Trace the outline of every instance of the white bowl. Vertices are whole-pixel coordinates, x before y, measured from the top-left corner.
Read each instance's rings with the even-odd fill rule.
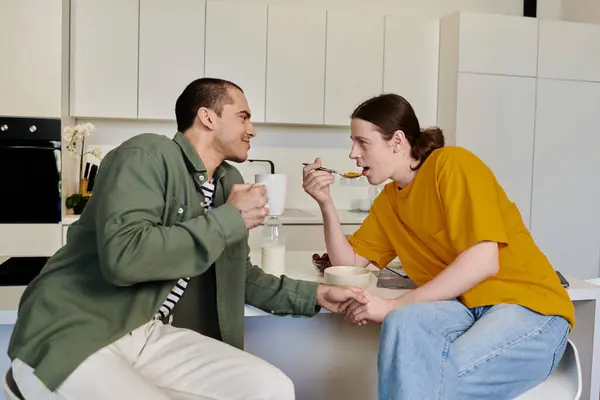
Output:
[[[370,271],[363,267],[349,266],[332,266],[324,270],[324,280],[325,284],[334,285],[359,287],[364,289],[369,286],[371,279],[371,271]]]

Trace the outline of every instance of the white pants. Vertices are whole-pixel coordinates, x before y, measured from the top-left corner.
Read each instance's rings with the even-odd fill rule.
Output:
[[[12,363],[13,375],[16,383],[26,400],[83,400],[128,399],[161,400],[176,399],[187,400],[195,399],[294,400],[294,388],[290,379],[276,367],[250,354],[187,329],[176,328],[153,320],[87,358],[63,383],[55,392],[50,392],[34,374],[33,369],[18,359]]]

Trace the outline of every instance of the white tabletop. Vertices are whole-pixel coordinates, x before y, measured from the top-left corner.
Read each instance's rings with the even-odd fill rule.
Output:
[[[323,275],[318,272],[312,263],[312,255],[317,252],[307,251],[289,251],[286,255],[286,275],[293,279],[297,279],[316,282],[323,282]],[[15,323],[17,316],[17,311],[20,298],[25,288],[24,286],[0,286],[0,325],[11,325]],[[573,301],[590,300],[595,300],[600,299],[600,286],[566,276],[571,285],[567,290],[570,296]],[[393,298],[398,297],[405,291],[396,289],[389,289],[377,288],[377,279],[373,274],[371,278],[371,283],[367,290],[386,298]],[[245,317],[267,315],[270,314],[251,306],[246,305],[245,312]],[[253,264],[260,265],[260,252],[253,252],[250,254]]]
[[[323,275],[319,273],[312,264],[312,255],[317,252],[303,251],[289,251],[286,255],[286,275],[291,278],[316,282],[324,282]],[[566,277],[570,284],[570,286],[567,291],[572,301],[600,299],[600,286],[583,281],[574,278]],[[386,289],[377,287],[377,278],[372,274],[370,286],[366,289],[370,292],[385,298],[396,298],[401,296],[406,291],[401,289]],[[267,315],[269,314],[252,306],[246,305],[245,316],[252,316]],[[260,266],[260,252],[251,252],[250,256],[253,263]],[[377,270],[372,265],[368,267]]]

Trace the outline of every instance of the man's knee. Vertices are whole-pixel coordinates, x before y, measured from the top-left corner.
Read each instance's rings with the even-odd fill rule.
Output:
[[[254,371],[256,382],[255,392],[252,397],[252,398],[268,400],[295,400],[295,390],[294,385],[290,378],[275,366],[266,363]]]

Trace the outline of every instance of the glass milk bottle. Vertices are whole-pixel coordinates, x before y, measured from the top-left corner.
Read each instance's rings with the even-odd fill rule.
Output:
[[[284,239],[281,231],[282,225],[281,220],[276,217],[267,217],[263,229],[263,239],[261,247],[261,267],[266,273],[278,276],[285,274],[285,253],[286,249]]]

